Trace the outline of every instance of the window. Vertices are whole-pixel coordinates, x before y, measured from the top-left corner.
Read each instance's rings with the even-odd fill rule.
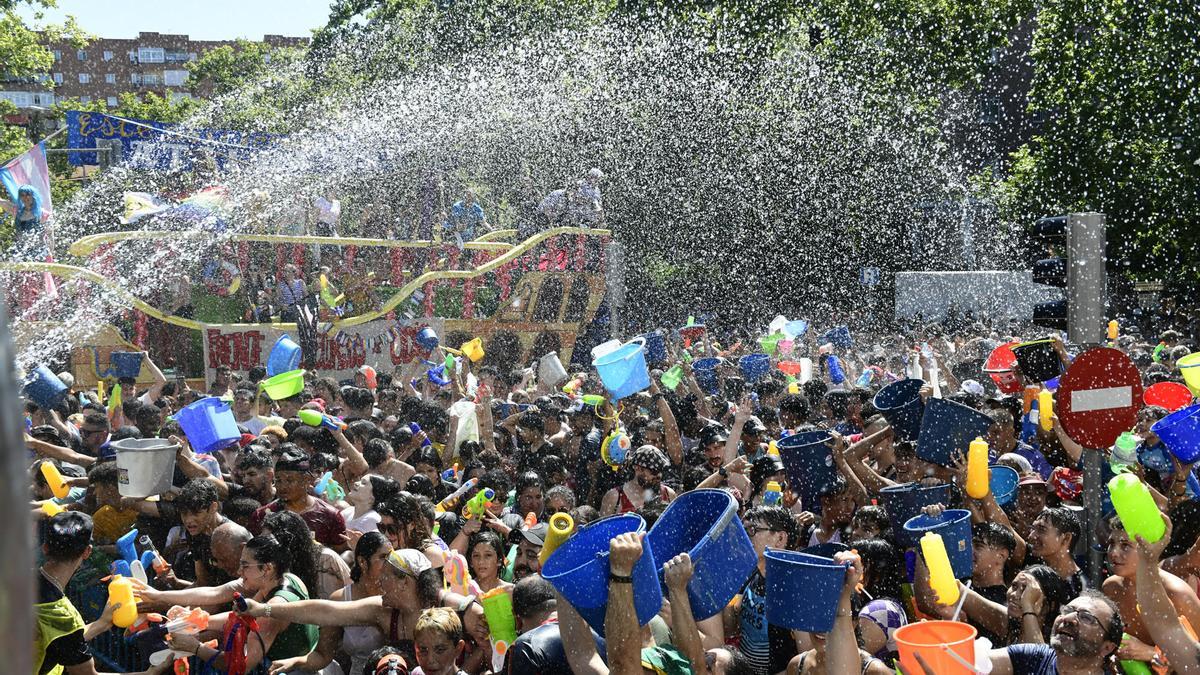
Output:
[[[163,83],[168,86],[182,86],[186,84],[188,77],[188,70],[166,70],[163,74]]]
[[[103,61],[111,61],[114,56],[113,52],[109,50],[105,50],[103,53]]]
[[[113,108],[118,106],[118,101],[117,97],[110,96],[106,98],[106,103],[107,107]]]
[[[49,93],[35,93],[32,95],[33,105],[42,106],[50,106],[54,104],[54,95]]]
[[[193,96],[189,93],[185,92],[170,92],[170,101],[173,103],[183,100],[191,100]]]
[[[105,74],[105,82],[108,84],[116,84],[116,75],[112,73]]]
[[[142,73],[142,84],[146,86],[157,86],[162,84],[162,79],[159,73]]]
[[[137,58],[139,62],[146,63],[163,63],[165,60],[165,50],[162,48],[149,48],[143,47],[137,49]]]
[[[78,61],[87,61],[87,54],[86,50],[77,50],[76,55]]]
[[[63,77],[62,73],[53,73],[53,81],[57,84],[63,84]]]
[[[81,103],[90,103],[93,97],[89,96],[81,96],[80,99]]]
[[[138,63],[137,51],[131,50],[127,52],[130,64],[134,64]]]
[[[80,84],[90,84],[90,73],[78,73],[78,79]]]
[[[56,63],[61,61],[62,57],[62,52],[59,50],[53,50],[54,61],[56,62]]]
[[[186,62],[190,60],[190,53],[178,51],[169,51],[165,53],[165,61],[171,63]]]
[[[133,84],[142,84],[142,77],[140,73],[131,73],[130,78],[130,82]]]

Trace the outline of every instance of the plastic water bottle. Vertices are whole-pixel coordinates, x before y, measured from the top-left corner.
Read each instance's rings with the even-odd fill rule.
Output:
[[[1165,535],[1165,525],[1162,516],[1147,487],[1134,474],[1124,473],[1116,476],[1109,481],[1108,485],[1113,505],[1130,539],[1136,541],[1136,536],[1141,535],[1148,543],[1158,542]]]
[[[923,557],[929,572],[930,587],[937,593],[939,605],[952,605],[958,601],[960,594],[942,537],[938,533],[927,532],[920,540]]]
[[[839,360],[837,356],[832,354],[828,356],[827,366],[831,383],[838,385],[842,384],[846,379]]]
[[[1042,389],[1038,394],[1039,422],[1042,429],[1049,432],[1053,427],[1053,393],[1046,389]]]
[[[967,461],[968,460],[966,487],[967,494],[974,499],[982,499],[989,493],[988,444],[980,436],[969,444]]]

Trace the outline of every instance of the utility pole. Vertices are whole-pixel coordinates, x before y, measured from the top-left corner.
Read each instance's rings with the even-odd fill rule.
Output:
[[[0,469],[7,478],[0,478],[0,510],[9,517],[0,518],[0,553],[5,561],[0,567],[0,649],[7,654],[5,672],[30,673],[33,669],[32,663],[34,586],[31,574],[34,570],[33,544],[27,467],[23,466],[26,455],[19,420],[23,419],[14,370],[15,356],[10,336],[7,308],[0,302],[0,362],[3,375],[0,379],[0,443],[9,449],[0,460]]]

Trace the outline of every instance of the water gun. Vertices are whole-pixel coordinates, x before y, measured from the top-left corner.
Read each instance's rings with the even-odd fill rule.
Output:
[[[482,518],[484,513],[495,498],[495,491],[490,488],[485,488],[474,495],[466,504],[464,509],[468,514],[468,519],[476,517]]]
[[[868,387],[870,384],[874,376],[874,372],[868,368],[862,372],[856,382],[856,386],[861,387]]]
[[[143,551],[141,559],[142,565],[144,569],[153,569],[157,576],[165,573],[169,568],[167,563],[158,552],[149,535],[143,535],[138,539]]]
[[[989,481],[988,456],[989,446],[981,437],[977,437],[969,446],[967,460],[968,464],[967,468],[966,491],[971,498],[982,499],[988,494],[990,488]]]
[[[1165,526],[1161,514],[1148,489],[1134,474],[1123,473],[1116,476],[1107,483],[1113,505],[1130,539],[1136,542],[1136,536],[1140,535],[1150,543],[1158,542],[1165,534]]]
[[[1121,671],[1126,675],[1152,675],[1153,671],[1146,662],[1129,659],[1124,659],[1120,661]],[[1124,633],[1122,641],[1123,643],[1130,637],[1128,633]]]
[[[623,463],[631,447],[631,441],[628,435],[619,429],[614,431],[605,438],[601,446],[601,452],[602,460],[614,471],[618,471]]]
[[[152,612],[145,614],[139,615],[134,623],[126,629],[125,636],[129,637],[150,629],[155,628],[157,624],[161,624],[167,619],[161,614]],[[163,628],[164,633],[166,628]]]
[[[148,578],[144,568],[140,560],[135,560],[129,563],[130,573],[130,578],[134,579],[143,584],[148,584]]]
[[[542,565],[558,547],[567,540],[574,531],[575,525],[571,515],[563,512],[553,514],[549,521],[549,530],[543,546],[539,554],[539,561]]]
[[[427,370],[427,380],[438,387],[443,387],[449,385],[451,381],[446,376],[446,368],[443,364]]]
[[[1109,321],[1107,325],[1107,336],[1109,341],[1114,342],[1118,339],[1119,333],[1119,323],[1115,319]]]
[[[123,559],[117,559],[112,562],[109,569],[110,575],[116,577],[118,576],[127,578],[132,577],[132,571],[129,562]]]
[[[180,634],[195,635],[207,629],[209,624],[209,614],[201,608],[197,608],[190,610],[175,605],[168,612],[165,627],[170,634]]]
[[[515,622],[512,606],[511,596],[502,588],[496,588],[482,595],[480,599],[489,628],[493,650],[493,667],[498,671],[503,665],[504,656],[517,637]]]
[[[1053,393],[1046,389],[1042,389],[1038,394],[1039,424],[1043,430],[1048,431],[1053,428]]]
[[[128,628],[134,624],[138,615],[133,586],[129,578],[118,575],[111,580],[108,589],[108,604],[120,603],[120,607],[113,613],[113,625],[119,628]]]
[[[108,417],[114,429],[121,425],[116,422],[118,415],[122,414],[123,410],[122,406],[121,389],[119,382],[113,385],[111,394],[107,402],[106,408]]]
[[[445,512],[448,508],[452,508],[453,504],[467,492],[471,489],[474,488],[478,481],[476,478],[471,478],[460,487],[442,500],[435,506],[435,510],[439,513]]]
[[[70,487],[57,466],[48,460],[43,460],[40,466],[40,470],[55,497],[59,499],[64,499],[68,497],[70,491]]]
[[[125,561],[132,563],[138,560],[135,544],[138,537],[138,530],[134,528],[117,539],[115,545],[118,552]]]
[[[777,441],[774,439],[769,440],[767,451],[766,449],[766,454],[772,456],[777,457],[781,456],[779,451]]]
[[[769,506],[778,505],[782,500],[782,489],[780,484],[776,481],[769,481],[765,487],[763,495],[763,504]]]
[[[582,396],[583,404],[598,408],[604,404],[605,400],[604,396],[595,394],[591,394]]]
[[[414,437],[421,434],[422,429],[418,423],[414,422],[409,422],[408,426]],[[432,441],[426,436],[422,442],[421,447],[428,447],[432,445]]]
[[[1152,360],[1156,363],[1161,362],[1162,358],[1162,353],[1166,350],[1166,346],[1165,342],[1160,342],[1154,349],[1152,353]]]
[[[331,430],[345,430],[348,426],[340,420],[322,413],[320,411],[308,409],[300,409],[297,414],[302,423],[308,426],[315,427],[325,427]]]
[[[525,529],[531,529],[537,525],[537,516],[532,512],[528,512],[524,520]]]
[[[337,308],[344,300],[344,295],[340,294],[336,296],[333,295],[333,290],[326,275],[322,273],[319,277],[319,282],[320,290],[319,295],[328,307],[333,308]]]
[[[329,502],[338,502],[346,496],[344,490],[337,481],[333,479],[331,471],[326,471],[320,478],[315,486],[315,491],[319,494],[324,496]]]
[[[459,465],[456,461],[451,468],[447,469],[441,473],[441,480],[448,482],[457,482],[459,471]]]
[[[950,606],[956,603],[960,595],[957,582],[954,576],[941,535],[928,531],[920,540],[920,544],[925,562],[929,572],[929,582],[932,589],[937,593],[939,604]]]
[[[562,387],[562,391],[574,400],[579,389],[584,384],[581,378],[575,378]]]
[[[481,589],[471,577],[467,562],[464,556],[456,551],[451,551],[446,554],[443,570],[444,587],[459,595],[479,597],[482,593]]]

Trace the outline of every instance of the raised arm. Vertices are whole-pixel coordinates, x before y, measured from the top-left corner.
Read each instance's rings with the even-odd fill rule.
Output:
[[[1200,647],[1184,628],[1163,584],[1158,563],[1162,551],[1171,539],[1172,525],[1168,516],[1162,515],[1166,525],[1165,535],[1157,542],[1150,544],[1141,535],[1137,535],[1138,561],[1136,576],[1136,598],[1141,610],[1142,621],[1157,647],[1161,649],[1178,673],[1200,673]]]
[[[148,400],[152,402],[157,400],[161,397],[163,389],[167,381],[164,375],[159,368],[150,357],[148,352],[142,352],[143,356],[143,364],[147,367],[154,378],[154,382],[151,386],[145,393]]]
[[[144,606],[149,610],[169,607],[173,605],[209,607],[216,606],[231,602],[236,592],[244,592],[243,585],[239,578],[220,586],[210,587],[194,586],[185,590],[161,591],[134,581],[138,594],[143,599],[139,605],[139,611]]]
[[[305,600],[270,606],[271,618],[293,623],[313,624],[319,626],[342,626],[375,625],[380,611],[383,607],[381,596],[372,596],[348,602],[325,600]],[[266,617],[267,604],[247,599],[247,609],[245,613],[255,617]]]
[[[605,617],[605,627],[608,660],[610,672],[619,675],[642,675],[640,652],[642,642],[639,636],[640,628],[636,620],[632,584],[609,580],[608,585],[609,591],[608,604]],[[635,565],[643,553],[642,534],[624,533],[612,539],[610,543],[610,577],[631,577]]]
[[[664,577],[669,590],[672,640],[674,644],[688,659],[691,664],[693,673],[700,675],[708,672],[702,638],[690,605],[687,586],[693,574],[693,567],[689,554],[681,553],[664,564]]]

